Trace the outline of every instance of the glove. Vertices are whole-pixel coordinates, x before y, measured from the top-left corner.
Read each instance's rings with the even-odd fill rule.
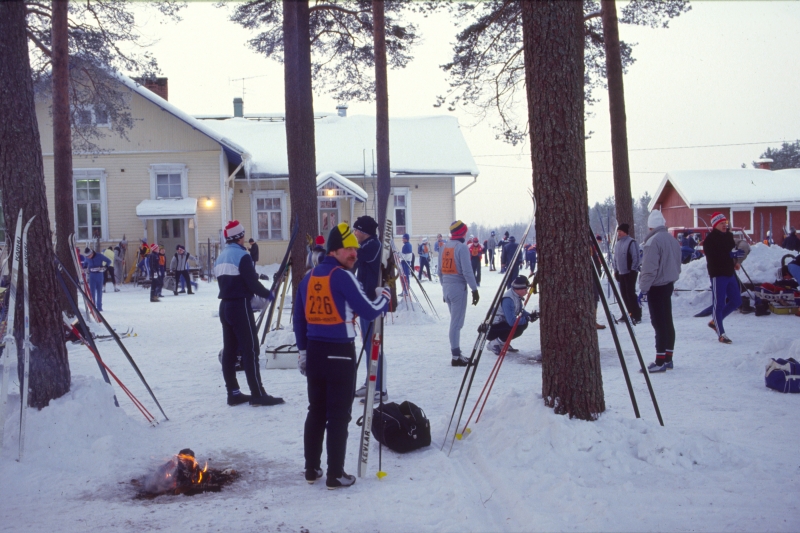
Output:
[[[533,312],[529,314],[527,318],[530,323],[532,323],[536,321],[540,318],[540,315],[538,311],[533,311]]]
[[[381,287],[377,295],[379,298],[382,297],[386,298],[387,300],[391,300],[391,292],[389,288],[387,287]]]
[[[638,296],[637,300],[639,307],[642,307],[642,303],[647,301],[647,292],[640,292]]]
[[[479,301],[479,293],[477,289],[476,289],[472,291],[472,305],[477,305]]]
[[[744,258],[746,254],[744,250],[740,250],[738,249],[730,252],[730,257],[735,259]]]
[[[300,350],[299,353],[297,366],[300,373],[304,376],[306,376],[306,360],[307,356],[306,354],[306,350]]]
[[[483,322],[479,325],[478,330],[478,332],[481,333],[486,333],[489,329],[488,325],[484,322]]]

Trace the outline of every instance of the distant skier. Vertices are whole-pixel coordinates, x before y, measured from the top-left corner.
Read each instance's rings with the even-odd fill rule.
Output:
[[[331,230],[327,243],[327,255],[323,261],[303,278],[299,285],[293,315],[295,338],[299,352],[298,369],[307,379],[308,410],[304,427],[305,480],[310,484],[322,477],[321,458],[324,442],[327,449],[327,489],[349,488],[357,479],[344,471],[349,424],[354,396],[356,370],[355,331],[352,321],[355,314],[371,322],[387,310],[390,296],[389,290],[385,288],[377,290],[377,299],[368,298],[359,282],[351,271],[357,260],[358,241],[348,225],[342,222]]]
[[[431,273],[430,268],[430,246],[426,236],[419,245],[418,248],[418,253],[420,261],[419,279],[422,280],[424,271],[427,270],[427,274],[429,281],[432,281]]]
[[[403,278],[403,293],[399,296],[405,296],[409,289],[409,277],[411,273],[414,256],[413,255],[413,249],[410,243],[410,235],[406,233],[402,236],[403,244],[401,251]]]
[[[468,248],[470,252],[470,255],[472,270],[476,280],[477,286],[480,287],[481,279],[481,256],[483,252],[483,249],[477,237],[473,237],[472,241],[469,243]]]
[[[511,283],[519,274],[520,267],[522,266],[524,259],[524,254],[520,253],[512,264],[513,257],[519,246],[514,236],[509,236],[507,242],[503,247],[502,260],[504,267],[503,272],[506,269],[510,269],[511,273],[508,277],[506,288],[510,287]]]
[[[111,261],[104,255],[95,253],[91,248],[87,247],[84,252],[85,256],[82,266],[90,272],[88,278],[90,294],[95,305],[99,311],[103,312],[102,297],[106,268],[111,265]]]
[[[712,283],[713,311],[713,318],[708,324],[717,334],[719,342],[726,344],[732,344],[731,339],[726,335],[722,321],[732,312],[740,307],[742,302],[739,281],[734,272],[740,269],[740,265],[735,260],[738,255],[733,234],[729,231],[726,217],[720,213],[713,213],[711,220],[712,230],[706,237],[703,244],[703,248],[707,261],[707,270]]]
[[[460,220],[456,220],[450,225],[451,239],[441,248],[438,263],[439,279],[443,289],[443,298],[450,311],[450,321],[449,338],[452,356],[451,361],[451,366],[466,366],[470,364],[468,359],[463,356],[460,347],[460,332],[463,327],[467,305],[467,286],[472,290],[472,304],[477,306],[479,299],[479,294],[475,277],[472,271],[469,250],[464,242],[468,227]]]
[[[529,323],[537,321],[539,317],[537,312],[529,313],[523,309],[524,299],[530,286],[527,276],[519,276],[512,281],[509,289],[504,294],[492,324],[487,335],[488,347],[494,354],[499,355],[503,346],[506,342],[517,317],[522,315],[512,338],[516,339],[525,331]],[[518,352],[509,344],[507,351],[512,352]]]
[[[490,236],[487,240],[486,245],[489,264],[489,270],[494,271],[496,270],[494,261],[495,257],[495,249],[498,247],[498,243],[495,237],[495,231],[491,231]]]

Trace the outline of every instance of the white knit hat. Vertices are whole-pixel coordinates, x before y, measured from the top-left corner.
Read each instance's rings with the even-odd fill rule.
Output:
[[[658,210],[653,210],[650,214],[648,218],[648,228],[655,228],[666,225],[666,221],[662,213]]]

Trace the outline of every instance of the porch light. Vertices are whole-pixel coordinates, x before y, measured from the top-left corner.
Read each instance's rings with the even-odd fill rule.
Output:
[[[205,206],[208,207],[212,207],[213,205],[213,201],[210,196],[206,196],[205,199]]]

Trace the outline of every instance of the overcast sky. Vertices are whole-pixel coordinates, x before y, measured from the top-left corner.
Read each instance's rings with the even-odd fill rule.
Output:
[[[704,0],[692,2],[692,10],[671,22],[669,29],[652,29],[620,25],[621,39],[634,43],[633,54],[636,60],[624,78],[633,197],[654,193],[666,171],[688,169],[737,168],[756,159],[768,147],[779,147],[781,142],[800,138],[800,73],[797,56],[800,46],[800,1],[740,1],[728,2]],[[138,17],[164,75],[169,78],[169,100],[190,114],[231,113],[233,97],[244,97],[246,112],[283,112],[283,66],[254,53],[245,44],[251,33],[228,21],[229,8],[217,8],[212,3],[190,2],[178,24],[160,24],[155,16],[144,13]],[[531,211],[525,192],[532,184],[529,145],[514,147],[496,140],[490,124],[459,110],[457,116],[481,172],[476,183],[457,197],[457,218],[495,225],[526,219]],[[389,72],[390,116],[420,116],[449,113],[433,107],[436,96],[447,93],[448,85],[440,65],[451,59],[455,29],[444,15],[420,21],[421,44],[414,51],[415,60],[404,70]],[[585,128],[593,133],[586,145],[590,204],[613,195],[608,107],[604,91],[594,93],[600,101],[587,110],[593,113]],[[315,91],[315,110],[334,111],[337,101]],[[349,114],[375,114],[374,103],[350,103]],[[455,185],[458,190],[472,180],[461,177]]]

